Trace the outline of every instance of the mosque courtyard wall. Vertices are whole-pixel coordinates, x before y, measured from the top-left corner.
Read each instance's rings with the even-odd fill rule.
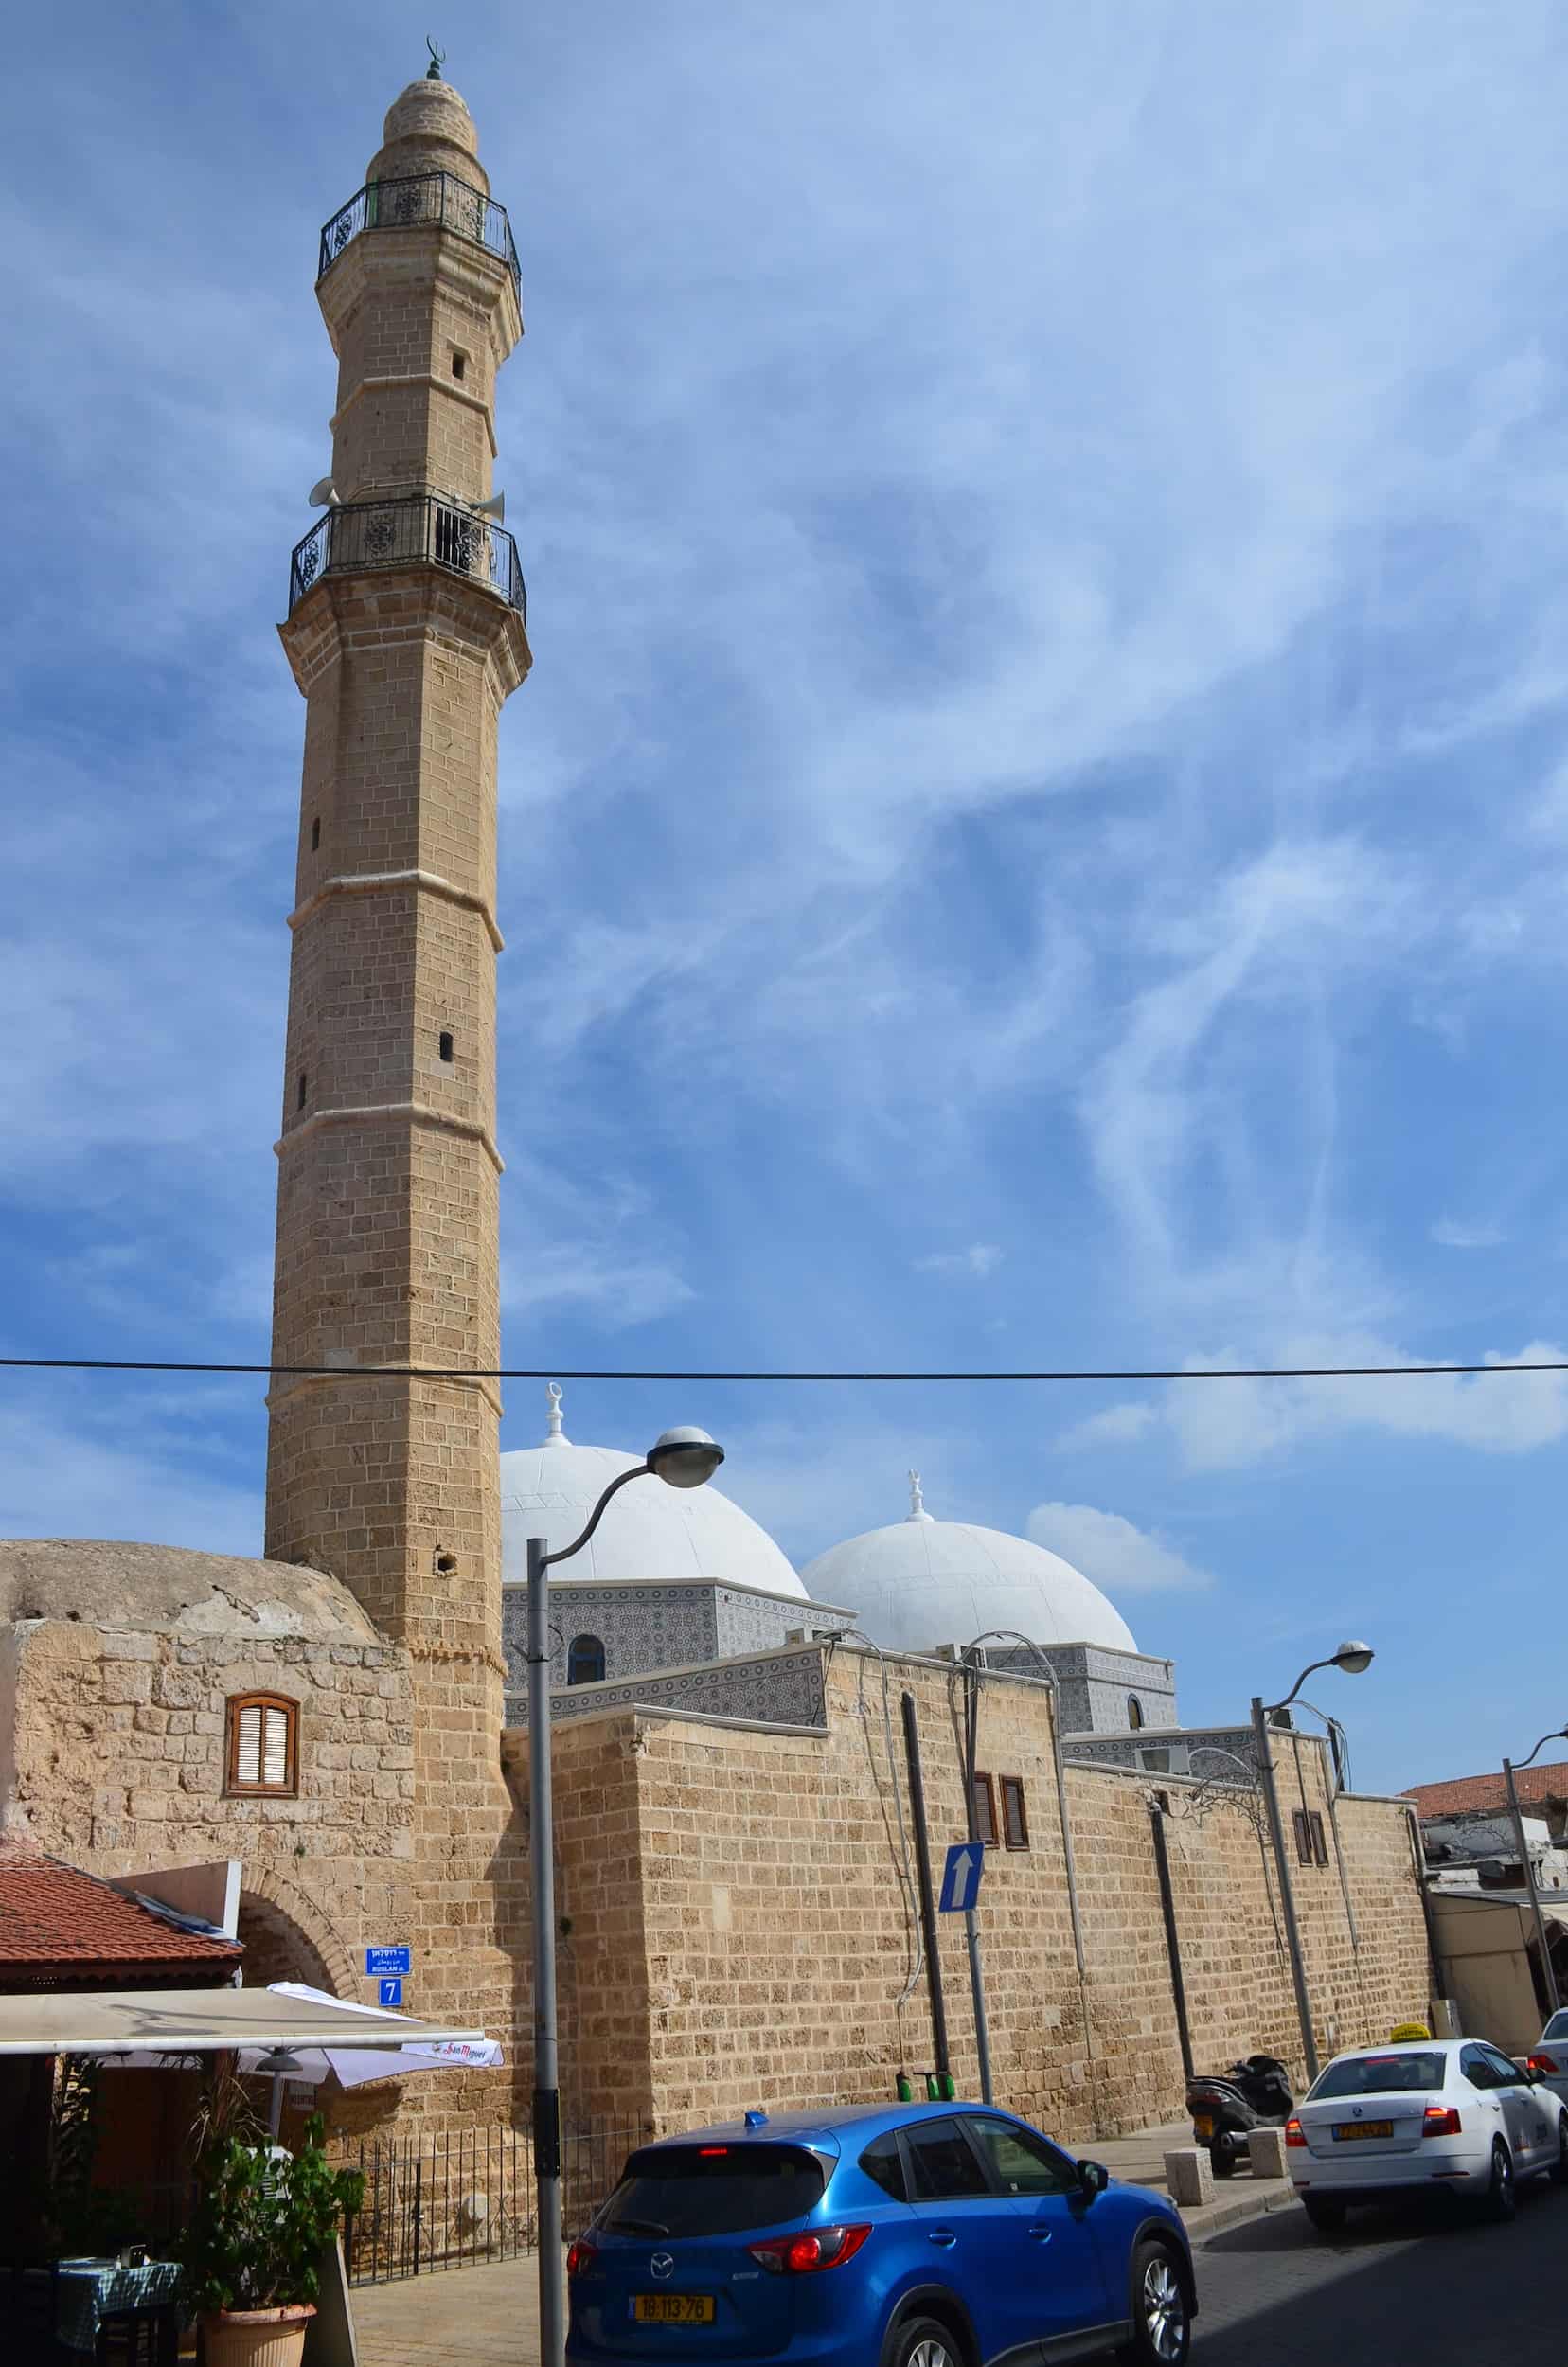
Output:
[[[629,2112],[662,2129],[753,2107],[891,2097],[897,2073],[933,2067],[927,1984],[915,1979],[898,1811],[908,1812],[899,1697],[907,1688],[918,1703],[933,1859],[964,1834],[956,1672],[841,1648],[824,1655],[828,1731],[813,1735],[625,1710],[574,1720],[555,1743],[561,1934],[563,2109],[579,2117]],[[996,2098],[1077,2142],[1180,2115],[1184,2077],[1151,1827],[1164,1823],[1195,2058],[1201,2067],[1266,2050],[1299,2067],[1299,2041],[1273,1868],[1263,1862],[1256,1792],[1080,1764],[1064,1771],[1085,1965],[1079,1981],[1055,1785],[1049,1698],[1042,1684],[994,1675],[982,1680],[977,1767],[1022,1779],[1028,1847],[989,1851],[980,1915]],[[1336,1804],[1345,1887],[1336,1862],[1323,1750],[1304,1736],[1280,1753],[1284,1805],[1322,1818],[1329,1861],[1292,1867],[1321,2050],[1374,2038],[1429,2008],[1425,1931],[1404,1806],[1345,1795]],[[939,1938],[953,2066],[962,2093],[979,2091],[962,1919],[946,1916]]]

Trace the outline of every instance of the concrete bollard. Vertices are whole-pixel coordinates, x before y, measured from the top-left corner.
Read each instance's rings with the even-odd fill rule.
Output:
[[[1211,2160],[1206,2150],[1194,2147],[1167,2152],[1163,2158],[1164,2171],[1170,2198],[1180,2207],[1191,2208],[1213,2203],[1214,2184]]]
[[[1280,2127],[1268,2127],[1253,2130],[1249,2135],[1248,2146],[1252,2175],[1257,2179],[1282,2180],[1288,2176],[1284,2129]]]

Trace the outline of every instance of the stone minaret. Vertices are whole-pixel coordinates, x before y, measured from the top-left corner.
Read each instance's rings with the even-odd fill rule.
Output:
[[[512,540],[477,512],[491,493],[495,374],[522,334],[515,255],[505,213],[491,202],[468,108],[434,68],[395,100],[363,192],[324,231],[316,292],[339,365],[329,509],[294,553],[283,641],[307,707],[279,1170],[273,1364],[330,1367],[329,1378],[273,1374],[265,1552],[328,1569],[346,1581],[384,1633],[407,1645],[415,1676],[415,1855],[406,1935],[415,1947],[412,2010],[510,2018],[510,1976],[497,1948],[497,1874],[508,1806],[501,1776],[499,1391],[493,1379],[364,1377],[366,1365],[481,1373],[499,1364],[498,1155],[495,1142],[496,750],[499,709],[531,664]]]

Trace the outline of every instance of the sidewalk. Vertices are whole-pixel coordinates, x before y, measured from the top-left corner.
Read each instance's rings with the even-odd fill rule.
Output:
[[[444,2270],[391,2284],[354,2287],[351,2298],[360,2367],[538,2367],[537,2257],[528,2254],[508,2261]],[[1164,2190],[1163,2154],[1192,2143],[1189,2121],[1083,2145],[1084,2156],[1101,2161],[1116,2180]],[[1293,2190],[1289,2180],[1256,2181],[1243,2171],[1218,2188],[1216,2203],[1182,2213],[1193,2244],[1252,2217],[1293,2204]]]
[[[1085,2141],[1081,2149],[1085,2157],[1101,2161],[1116,2180],[1166,2192],[1163,2158],[1167,2151],[1193,2147],[1191,2120],[1150,2127],[1118,2139]],[[1193,2244],[1244,2221],[1294,2203],[1294,2191],[1290,2180],[1255,2180],[1243,2169],[1227,2181],[1215,2180],[1215,2201],[1208,2206],[1182,2209],[1183,2221]]]

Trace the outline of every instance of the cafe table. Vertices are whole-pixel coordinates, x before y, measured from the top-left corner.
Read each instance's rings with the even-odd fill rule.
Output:
[[[173,2367],[178,2356],[179,2298],[183,2269],[176,2262],[151,2261],[137,2267],[121,2267],[116,2257],[81,2256],[62,2259],[57,2265],[57,2338],[62,2348],[89,2359],[100,2357],[103,2339],[115,2322],[152,2320],[158,2367]]]

